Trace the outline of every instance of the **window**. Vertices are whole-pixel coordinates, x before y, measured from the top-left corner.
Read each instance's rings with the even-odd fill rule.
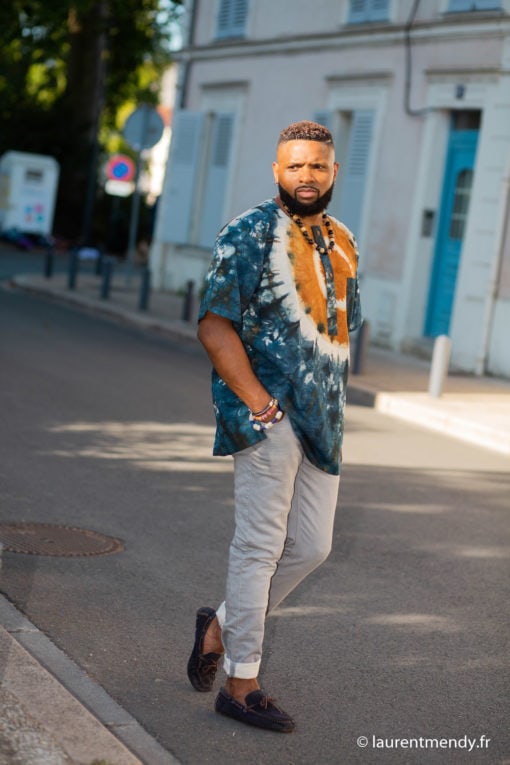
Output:
[[[501,8],[501,0],[449,0],[448,8],[448,12],[466,12],[484,10],[497,10]]]
[[[479,130],[481,125],[481,110],[455,110],[452,115],[451,127],[452,131]]]
[[[219,39],[241,37],[245,36],[247,19],[249,4],[249,0],[220,0],[218,13],[216,37]]]
[[[473,179],[473,171],[470,169],[464,169],[459,173],[456,181],[451,219],[450,218],[449,239],[462,240],[467,220],[471,190]]]
[[[350,0],[348,23],[353,24],[371,22],[375,22],[388,21],[389,17],[389,0]]]
[[[235,118],[235,114],[228,112],[208,113],[183,110],[175,113],[172,129],[173,133],[163,198],[162,225],[162,241],[178,244],[192,244],[207,248],[213,245],[218,232],[225,222],[224,217],[230,172]]]
[[[38,184],[42,182],[43,178],[43,172],[40,170],[30,169],[25,170],[25,181],[28,183],[33,183]]]

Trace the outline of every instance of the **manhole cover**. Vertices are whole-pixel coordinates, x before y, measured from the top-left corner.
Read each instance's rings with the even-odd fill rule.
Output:
[[[90,530],[49,524],[29,523],[0,523],[0,544],[4,551],[37,555],[67,557],[105,555],[121,552],[124,548],[120,540]]]

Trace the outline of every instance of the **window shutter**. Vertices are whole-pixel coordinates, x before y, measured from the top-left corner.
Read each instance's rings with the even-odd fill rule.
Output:
[[[218,13],[217,24],[217,38],[240,37],[245,36],[246,23],[248,12],[249,0],[221,0]]]
[[[387,21],[389,17],[389,0],[372,0],[369,3],[369,18],[366,20],[375,22],[378,21]]]
[[[368,0],[351,0],[349,12],[348,23],[360,23],[365,21],[367,13],[368,5]]]
[[[472,0],[449,0],[448,11],[451,12],[457,12],[468,11],[472,9],[473,4]]]
[[[322,111],[318,111],[314,113],[313,120],[319,124],[322,125],[332,131],[333,115],[331,111],[324,110]]]
[[[342,185],[342,198],[339,213],[340,218],[353,232],[355,236],[359,237],[368,168],[369,164],[374,120],[374,112],[370,110],[361,110],[353,112],[349,141],[345,173]]]
[[[384,21],[388,20],[389,16],[389,0],[351,0],[349,12],[348,23],[358,23]]]
[[[501,8],[501,0],[449,0],[448,11],[451,12],[466,12],[480,10],[496,10]]]
[[[204,247],[209,247],[213,246],[217,233],[226,221],[223,220],[225,204],[225,197],[228,182],[235,116],[233,113],[217,113],[214,117],[210,146],[210,150],[205,183],[200,227],[199,244]]]
[[[204,114],[187,111],[177,111],[174,115],[172,125],[172,137],[162,202],[162,207],[158,214],[163,216],[161,228],[161,241],[184,244],[188,243],[193,210],[197,175],[200,161],[204,124]]]

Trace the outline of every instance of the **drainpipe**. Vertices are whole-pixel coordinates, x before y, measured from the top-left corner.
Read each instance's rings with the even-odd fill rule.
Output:
[[[489,299],[489,304],[483,329],[481,353],[477,365],[476,374],[481,375],[486,374],[489,352],[489,347],[493,325],[496,301],[498,297],[504,251],[507,235],[510,236],[510,227],[508,223],[508,216],[510,212],[510,166],[501,184],[502,188],[502,201],[500,214],[497,229],[497,253],[490,284]]]
[[[406,114],[413,117],[418,116],[422,116],[431,110],[426,108],[415,109],[411,107],[412,68],[412,46],[411,33],[416,15],[418,11],[421,0],[414,0],[411,11],[404,28],[405,52],[405,79],[404,102],[404,107]]]
[[[179,109],[185,109],[187,102],[187,94],[191,62],[189,57],[189,53],[185,53],[179,66],[177,89],[178,94],[179,92],[178,105]],[[198,3],[197,0],[188,0],[187,6],[188,12],[187,34],[186,36],[185,47],[189,49],[193,47]]]

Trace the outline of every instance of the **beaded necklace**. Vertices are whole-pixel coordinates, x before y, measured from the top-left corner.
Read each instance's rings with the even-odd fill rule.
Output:
[[[299,226],[300,230],[308,244],[314,246],[320,257],[324,271],[326,286],[327,330],[328,335],[335,337],[338,333],[337,317],[336,294],[333,268],[329,256],[335,247],[334,232],[329,218],[325,212],[322,213],[322,220],[325,225],[329,242],[326,247],[321,231],[319,227],[311,227],[317,228],[316,237],[312,240],[301,218],[297,214],[292,214],[289,208],[282,202],[284,210],[291,219]]]
[[[321,255],[332,252],[335,246],[334,233],[329,217],[326,212],[322,212],[322,221],[326,229],[329,242],[328,241],[327,250],[310,236],[307,229],[302,220],[297,214],[293,214],[285,203],[282,202],[284,210],[287,214],[299,227],[307,243],[315,247]]]

